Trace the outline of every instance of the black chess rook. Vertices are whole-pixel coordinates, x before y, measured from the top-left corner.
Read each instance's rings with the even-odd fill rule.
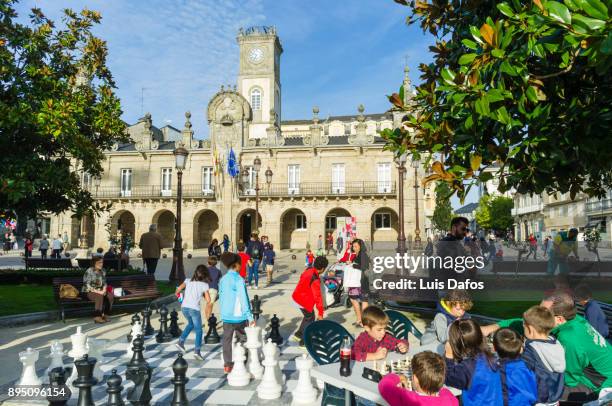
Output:
[[[142,311],[142,319],[143,333],[145,337],[152,336],[155,332],[155,331],[151,324],[151,309],[148,307]]]
[[[75,361],[75,366],[77,370],[77,377],[73,384],[73,386],[79,389],[79,394],[77,402],[77,406],[95,406],[92,394],[92,387],[98,382],[96,378],[93,377],[93,372],[96,362],[96,358],[89,358],[86,353],[82,358]]]
[[[217,331],[217,319],[214,314],[211,314],[211,315],[208,320],[209,328],[204,340],[205,344],[218,344],[220,341],[220,337]]]
[[[282,345],[283,339],[281,335],[279,330],[280,326],[280,321],[277,316],[278,315],[274,314],[270,322],[270,331],[266,336],[266,340],[269,339],[274,343],[278,345]]]
[[[52,370],[48,373],[51,388],[56,388],[61,389],[65,385],[66,379],[66,369],[58,367]],[[68,400],[67,398],[64,400],[56,400],[51,395],[46,398],[49,402],[49,406],[63,406],[67,404]]]
[[[126,406],[121,397],[121,393],[123,389],[122,382],[122,378],[118,375],[116,370],[113,368],[111,375],[107,379],[107,387],[106,391],[108,395],[106,406]]]
[[[188,365],[182,354],[179,354],[172,367],[174,374],[174,378],[170,380],[174,387],[173,396],[171,406],[185,406],[189,405],[186,392],[186,385],[189,379],[186,377]]]
[[[156,340],[158,343],[169,342],[174,338],[170,332],[168,326],[168,310],[166,306],[162,306],[160,313],[160,328],[156,336]]]
[[[172,311],[170,315],[170,324],[169,331],[173,338],[177,338],[178,337],[182,334],[182,330],[180,328],[178,324],[178,313],[176,310],[172,310]]]

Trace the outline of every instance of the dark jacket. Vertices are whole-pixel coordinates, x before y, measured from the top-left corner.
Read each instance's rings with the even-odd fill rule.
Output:
[[[609,328],[606,316],[600,306],[598,302],[594,300],[589,300],[584,308],[585,313],[584,314],[585,319],[604,337],[609,337]]]
[[[538,396],[538,391],[534,372],[529,369],[523,360],[519,359],[511,360],[500,360],[500,374],[502,385],[503,406],[531,406],[536,403]]]
[[[264,262],[268,265],[274,265],[275,256],[275,252],[271,249],[267,248],[269,249],[265,249],[263,254],[264,260]]]
[[[208,269],[209,275],[210,277],[209,288],[218,290],[219,288],[219,281],[222,275],[221,276],[221,271],[215,266],[209,266]]]
[[[459,362],[446,358],[446,364],[447,370],[445,380],[446,385],[462,390],[462,406],[503,405],[503,400],[500,374],[495,364],[491,365],[485,356],[483,355],[476,358],[468,358]]]
[[[248,243],[246,252],[252,259],[256,259],[261,260],[263,255],[263,244],[258,240],[255,241],[251,240]]]
[[[557,401],[561,398],[564,388],[565,352],[560,343],[554,338],[551,337],[547,340],[526,340],[522,358],[528,368],[535,373],[538,392],[537,402],[541,403],[552,403]]]
[[[216,256],[218,259],[221,255],[221,247],[217,244],[218,245],[213,245],[211,244],[208,249],[208,256]]]

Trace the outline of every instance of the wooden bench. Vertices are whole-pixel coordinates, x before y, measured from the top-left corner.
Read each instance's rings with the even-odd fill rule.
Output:
[[[128,260],[122,260],[119,258],[114,259],[106,258],[103,261],[103,268],[109,270],[117,270],[117,271],[125,269],[128,267]],[[79,268],[86,269],[91,267],[91,258],[78,258],[77,260]]]
[[[24,258],[26,270],[30,268],[58,269],[62,269],[73,268],[71,258],[64,258],[66,257],[58,258],[48,258],[46,259],[30,257],[30,258]]]
[[[143,274],[135,274],[137,275],[115,276],[106,277],[107,284],[115,288],[123,288],[125,296],[115,297],[112,309],[133,306],[138,306],[144,303],[149,306],[152,300],[159,298],[161,294],[157,287],[154,276]],[[59,277],[53,279],[52,284],[54,293],[54,297],[59,306],[60,317],[65,323],[65,313],[69,311],[85,308],[89,308],[93,309],[94,303],[88,300],[83,293],[79,298],[71,299],[58,297],[61,284],[68,284],[74,286],[80,293],[83,285],[83,277]]]

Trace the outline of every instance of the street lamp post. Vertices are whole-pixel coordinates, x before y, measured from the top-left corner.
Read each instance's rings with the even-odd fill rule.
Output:
[[[419,215],[418,192],[419,188],[418,181],[418,168],[421,163],[417,160],[413,160],[412,165],[414,169],[414,179],[415,201],[415,236],[414,240],[416,249],[421,249],[421,242],[419,220]]]
[[[404,175],[406,171],[405,164],[407,158],[407,154],[403,154],[395,158],[398,169],[399,197],[398,201],[399,205],[399,227],[397,251],[402,257],[406,252],[406,240],[404,224]]]
[[[183,254],[181,230],[181,217],[182,195],[182,175],[186,165],[187,157],[189,153],[188,150],[183,147],[179,147],[174,150],[175,164],[177,171],[177,176],[178,180],[177,185],[177,203],[175,227],[175,235],[173,251],[173,262],[169,280],[174,281],[181,283],[185,280],[185,275],[183,263]]]
[[[258,180],[259,172],[261,168],[261,161],[259,157],[256,157],[253,162],[253,168],[255,172],[255,212],[256,210],[255,217],[255,233],[259,235],[259,184]]]

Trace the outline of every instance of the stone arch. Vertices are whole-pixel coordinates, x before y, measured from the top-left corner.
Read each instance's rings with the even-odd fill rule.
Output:
[[[219,217],[215,212],[209,209],[203,209],[194,215],[193,226],[194,227],[193,234],[193,248],[207,248],[219,229]]]
[[[280,217],[280,249],[304,249],[308,242],[308,219],[302,210],[295,208],[290,208],[283,213]],[[299,215],[304,217],[302,219],[298,219]]]
[[[136,225],[135,216],[130,211],[126,210],[118,210],[111,218],[111,235],[118,236],[119,234],[124,235],[128,233],[135,239],[135,223]]]
[[[372,243],[390,242],[397,241],[399,233],[399,217],[397,213],[394,209],[387,207],[380,207],[373,211],[371,218],[371,223],[370,236]]]
[[[167,209],[163,209],[154,214],[152,220],[152,224],[157,224],[157,232],[161,235],[162,239],[162,248],[168,248],[173,246],[175,234],[175,228],[176,218],[173,212]]]
[[[85,234],[88,248],[94,247],[95,241],[95,219],[92,215],[87,215],[80,219],[75,215],[71,216],[70,239],[70,245],[71,249],[78,248],[80,245],[81,234]]]
[[[237,215],[236,220],[236,243],[237,245],[241,239],[245,243],[249,240],[250,234],[256,230],[257,226],[255,222],[255,215],[256,213],[254,209],[249,208],[243,210]],[[259,224],[261,229],[262,221],[262,217],[260,212],[259,214]]]
[[[323,222],[323,235],[326,236],[330,231],[334,238],[334,246],[336,246],[336,240],[340,231],[341,233],[344,228],[343,220],[348,217],[352,217],[352,215],[346,208],[337,207],[329,210],[325,215]],[[347,241],[346,236],[346,229],[343,235],[345,242]]]

